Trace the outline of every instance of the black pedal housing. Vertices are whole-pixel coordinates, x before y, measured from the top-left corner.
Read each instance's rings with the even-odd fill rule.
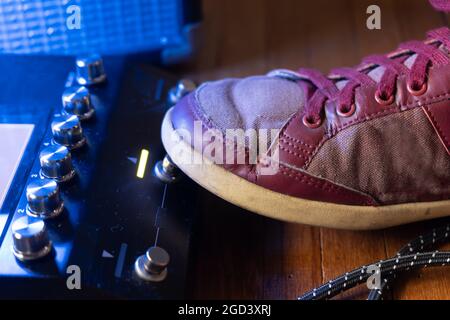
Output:
[[[0,298],[12,299],[83,298],[174,299],[184,298],[192,224],[194,220],[195,190],[193,182],[183,177],[175,184],[165,184],[152,174],[153,166],[166,155],[160,137],[161,120],[168,108],[167,91],[176,84],[176,78],[135,57],[104,57],[104,63],[108,82],[89,88],[96,114],[93,118],[81,123],[87,139],[87,146],[71,153],[77,174],[73,181],[60,185],[65,208],[61,217],[45,221],[54,247],[53,253],[44,259],[26,263],[19,262],[12,253],[11,223],[25,214],[26,201],[25,188],[29,181],[38,176],[40,170],[39,151],[52,140],[50,125],[54,115],[61,112],[61,96],[65,86],[74,85],[75,58],[62,57],[0,56],[0,123],[34,124],[35,128],[0,213],[0,217],[6,221],[0,237]],[[154,244],[165,249],[170,255],[167,278],[161,282],[142,281],[134,271],[135,260]],[[66,282],[71,273],[69,266],[78,266],[81,272],[81,289],[69,289]],[[150,154],[143,179],[135,176],[142,148],[148,150]]]

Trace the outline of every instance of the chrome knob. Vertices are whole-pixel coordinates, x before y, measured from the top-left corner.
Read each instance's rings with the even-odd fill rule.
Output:
[[[91,85],[100,83],[106,80],[106,76],[104,68],[103,61],[100,55],[96,54],[86,55],[87,56],[78,57],[76,61],[77,81],[80,85]]]
[[[140,256],[135,263],[135,270],[137,275],[142,279],[148,281],[152,281],[157,282],[161,281],[165,279],[167,275],[167,267],[170,261],[170,257],[166,250],[162,248],[154,246],[148,249],[145,255]]]
[[[84,136],[80,121],[77,116],[73,115],[63,115],[61,116],[57,116],[52,123],[51,126],[54,141],[59,144],[65,146],[70,149],[74,149],[78,148],[82,146],[86,143],[86,139]]]
[[[72,164],[71,155],[67,147],[59,145],[51,145],[42,150],[40,154],[41,174],[43,177],[53,179],[59,182],[63,182],[69,180],[75,176],[75,171]]]
[[[65,90],[62,96],[63,110],[65,114],[78,116],[81,120],[88,119],[94,114],[95,110],[92,105],[91,98],[89,91],[86,87],[82,86],[80,87],[70,87]]]
[[[43,220],[26,216],[18,219],[12,224],[13,246],[13,252],[16,258],[22,261],[29,261],[41,258],[49,254],[52,249],[52,244],[49,239],[47,230]]]
[[[196,86],[194,82],[190,80],[186,79],[183,79],[178,82],[176,86],[172,88],[169,92],[169,96],[168,98],[169,104],[173,105],[177,103],[185,96],[196,89]]]
[[[163,160],[157,162],[154,168],[154,172],[157,177],[162,181],[166,183],[172,183],[179,179],[179,170],[168,155],[166,155]]]
[[[28,203],[26,212],[30,216],[45,219],[56,217],[61,213],[64,207],[60,194],[58,184],[54,180],[46,179],[36,179],[27,186],[26,195]]]

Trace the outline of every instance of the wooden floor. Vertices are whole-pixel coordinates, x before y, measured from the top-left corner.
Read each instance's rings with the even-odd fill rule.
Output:
[[[426,0],[309,0],[204,0],[204,40],[195,62],[185,67],[181,73],[199,82],[227,77],[239,77],[256,74],[263,74],[272,69],[281,67],[295,69],[301,66],[317,68],[325,72],[334,67],[355,65],[366,55],[373,53],[383,53],[395,48],[400,41],[424,38],[426,30],[448,23],[445,16],[433,11]],[[382,231],[366,232],[349,232],[282,223],[244,212],[202,190],[199,205],[200,216],[195,235],[194,257],[190,274],[189,296],[193,298],[210,299],[292,299],[317,285],[353,268],[392,256],[406,242],[432,226],[444,223],[450,219],[406,226]],[[450,268],[432,268],[408,274],[395,287],[391,296],[396,299],[450,299]],[[382,9],[382,31],[371,31],[366,28],[366,8],[375,2]],[[367,290],[363,288],[358,288],[339,298],[365,299]]]

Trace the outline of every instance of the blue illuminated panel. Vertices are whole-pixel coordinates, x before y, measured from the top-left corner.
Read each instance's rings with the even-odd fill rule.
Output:
[[[96,52],[102,54],[110,54],[148,50],[156,50],[166,47],[181,45],[183,39],[182,35],[181,0],[0,0],[0,53],[76,55],[82,53]]]

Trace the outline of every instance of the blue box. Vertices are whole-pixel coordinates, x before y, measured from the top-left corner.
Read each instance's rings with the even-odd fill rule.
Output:
[[[199,6],[198,1],[174,0],[1,0],[0,5],[0,53],[35,54],[70,55],[76,55],[88,53],[113,54],[120,54],[138,52],[159,51],[167,62],[189,55],[192,48],[190,33],[196,28],[197,22],[188,17],[187,12],[193,12],[193,6]]]

